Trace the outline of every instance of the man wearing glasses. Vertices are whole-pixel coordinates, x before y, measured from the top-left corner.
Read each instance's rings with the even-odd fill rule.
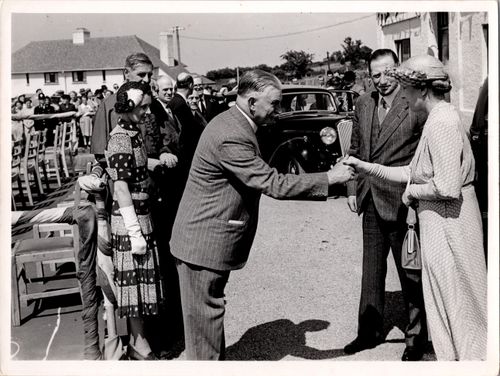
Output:
[[[193,94],[199,97],[198,107],[201,113],[208,123],[216,116],[220,113],[227,109],[220,105],[218,101],[210,94],[203,90],[202,79],[201,77],[195,77],[194,79]]]

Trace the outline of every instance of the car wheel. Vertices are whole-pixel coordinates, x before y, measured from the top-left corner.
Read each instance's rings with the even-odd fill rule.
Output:
[[[305,171],[297,160],[293,159],[290,159],[287,163],[287,167],[286,169],[287,173],[293,174],[297,175],[305,173]]]

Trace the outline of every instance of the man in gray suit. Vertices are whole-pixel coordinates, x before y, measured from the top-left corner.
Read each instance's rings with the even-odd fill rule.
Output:
[[[405,330],[406,346],[402,360],[419,360],[422,356],[422,352],[427,336],[420,272],[406,272],[401,265],[401,249],[407,227],[406,222],[407,209],[403,204],[401,198],[405,188],[404,184],[389,183],[369,176],[360,176],[357,180],[348,183],[348,204],[352,212],[363,213],[363,268],[361,294],[358,321],[358,337],[343,349],[348,355],[373,347],[383,342],[385,282],[389,249],[392,250],[402,288],[408,320]],[[389,166],[401,166],[409,164],[414,154],[426,118],[424,114],[410,111],[407,100],[403,97],[397,81],[385,74],[385,70],[398,64],[398,58],[392,50],[381,49],[373,52],[369,60],[369,72],[376,89],[358,98],[354,115],[350,154],[362,160]]]
[[[354,172],[341,162],[326,173],[305,174],[301,175],[280,174],[264,162],[261,157],[255,133],[258,127],[273,120],[280,110],[281,84],[274,75],[255,69],[244,74],[240,82],[235,106],[215,117],[207,126],[200,139],[193,159],[189,176],[174,225],[171,240],[171,252],[177,259],[185,333],[187,360],[224,360],[225,345],[223,320],[225,311],[224,290],[231,270],[241,269],[247,261],[257,228],[260,194],[265,194],[278,199],[326,199],[329,185],[343,183],[354,177]]]

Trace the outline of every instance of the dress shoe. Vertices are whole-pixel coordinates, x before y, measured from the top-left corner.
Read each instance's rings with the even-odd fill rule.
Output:
[[[153,352],[151,352],[146,356],[143,355],[136,351],[134,347],[133,346],[129,344],[127,347],[127,356],[129,360],[159,360]]]
[[[407,346],[405,349],[401,359],[403,361],[418,361],[422,359],[423,355],[423,351],[420,347],[416,346]]]
[[[354,354],[361,351],[368,349],[374,348],[375,347],[383,342],[383,339],[377,338],[364,338],[358,337],[355,339],[350,343],[344,347],[344,352],[347,354]]]

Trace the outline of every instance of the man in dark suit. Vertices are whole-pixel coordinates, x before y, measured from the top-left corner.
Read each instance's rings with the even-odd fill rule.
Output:
[[[56,121],[52,119],[42,119],[40,120],[35,120],[34,127],[35,131],[42,131],[47,128],[46,139],[46,146],[54,146],[54,131],[56,127]],[[50,104],[45,101],[46,98],[44,94],[40,92],[38,95],[38,100],[39,104],[34,109],[34,114],[49,114],[56,113],[54,109]]]
[[[156,122],[160,127],[162,137],[160,145],[160,159],[168,168],[172,168],[176,166],[178,162],[179,146],[179,139],[181,128],[180,122],[175,116],[172,111],[168,106],[174,95],[174,84],[175,84],[171,78],[167,76],[160,76],[157,81],[158,89],[158,97],[153,100],[150,106],[150,110],[155,116]]]
[[[174,89],[174,82],[169,76],[159,76],[157,81],[158,89],[158,97],[152,100],[150,110],[160,131],[159,152],[159,158],[164,167],[155,169],[153,176],[157,192],[159,198],[152,207],[152,217],[156,232],[156,240],[158,244],[160,268],[165,288],[165,304],[161,308],[161,314],[151,322],[154,329],[152,335],[152,343],[157,347],[162,358],[169,358],[173,356],[177,345],[183,341],[183,328],[178,277],[174,257],[170,254],[169,247],[170,236],[181,194],[178,172],[179,138],[181,126],[179,121],[168,106],[173,97]]]
[[[194,81],[192,76],[186,73],[180,73],[177,78],[176,86],[177,90],[168,105],[168,106],[179,121],[181,125],[181,130],[179,138],[179,159],[178,166],[180,177],[181,192],[183,191],[185,183],[187,179],[193,156],[200,137],[203,131],[203,127],[196,121],[190,109],[187,99],[193,92]]]
[[[348,183],[348,205],[352,212],[363,213],[363,268],[361,294],[358,321],[358,337],[343,349],[348,355],[376,346],[384,341],[383,319],[387,257],[391,248],[395,260],[409,320],[405,330],[406,348],[401,360],[419,360],[422,356],[422,350],[427,338],[427,334],[420,273],[405,271],[401,265],[401,249],[407,227],[406,222],[407,209],[403,204],[401,198],[406,185],[385,182],[369,176],[364,176]],[[403,97],[398,82],[385,74],[385,70],[398,64],[398,58],[392,50],[381,49],[373,52],[369,61],[369,71],[376,90],[359,97],[356,105],[351,143],[349,154],[365,161],[391,166],[408,165],[413,157],[425,120],[425,115],[410,111],[407,100]]]
[[[202,78],[198,76],[194,78],[194,82],[193,93],[199,96],[198,108],[206,121],[209,122],[216,116],[223,111],[227,110],[227,106],[220,104],[218,100],[211,95],[210,93],[206,93],[203,88],[202,82]]]
[[[281,84],[274,75],[260,70],[245,72],[240,82],[235,106],[213,119],[207,126],[200,139],[174,225],[171,241],[171,252],[177,259],[185,333],[187,359],[210,360],[224,359],[225,348],[223,319],[225,310],[224,289],[231,270],[241,269],[247,261],[257,228],[259,204],[261,193],[279,199],[326,199],[329,185],[345,182],[354,177],[354,172],[340,162],[326,173],[295,175],[290,174],[284,175],[267,165],[261,157],[255,133],[260,125],[271,122],[280,110]]]
[[[100,103],[93,121],[93,130],[91,144],[91,153],[96,155],[96,159],[105,163],[104,158],[104,150],[106,149],[110,131],[117,125],[118,116],[114,110],[114,105],[116,102],[116,94],[113,94]],[[124,71],[125,81],[135,81],[139,82],[150,83],[154,66],[148,56],[142,53],[135,53],[126,58]]]

